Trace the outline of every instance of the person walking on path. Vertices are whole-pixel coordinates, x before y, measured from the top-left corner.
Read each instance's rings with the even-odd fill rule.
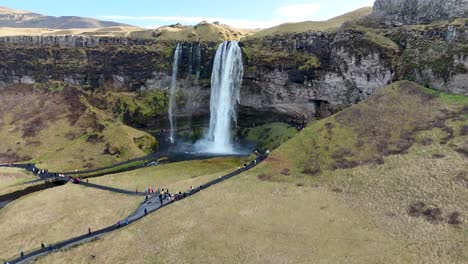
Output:
[[[129,225],[129,220],[130,219],[126,218],[126,225]]]
[[[147,208],[144,208],[144,215],[147,215]]]
[[[89,236],[91,233],[91,228],[89,226],[88,231]]]
[[[45,247],[44,243],[41,243],[41,249],[44,250],[45,248]]]
[[[20,255],[21,259],[25,258],[24,257],[24,253],[23,250],[21,250]]]

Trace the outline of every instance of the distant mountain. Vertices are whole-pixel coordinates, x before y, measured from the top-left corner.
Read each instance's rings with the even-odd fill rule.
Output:
[[[97,28],[119,26],[129,26],[125,24],[107,21],[101,21],[96,19],[72,16],[60,16],[62,17],[47,16],[35,13],[29,11],[17,10],[6,7],[0,7],[0,27],[29,28],[41,28],[60,29],[83,28]]]

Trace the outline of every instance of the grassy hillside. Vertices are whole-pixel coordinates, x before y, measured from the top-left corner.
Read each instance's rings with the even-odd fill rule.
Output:
[[[74,87],[59,87],[55,90],[29,86],[15,86],[0,90],[0,139],[2,143],[0,147],[0,162],[19,161],[30,161],[37,162],[39,167],[62,171],[78,169],[99,167],[141,156],[151,151],[156,142],[152,136],[124,125],[105,113],[91,106],[87,101],[84,93]]]
[[[207,23],[209,22],[202,22],[195,26],[179,26],[179,25],[164,27],[159,28],[153,33],[156,38],[160,40],[183,41],[219,42],[226,40],[238,40],[245,36],[249,35],[254,31],[250,30],[240,29],[236,29],[226,25]]]
[[[468,98],[463,96],[439,94],[410,82],[402,81],[391,85],[368,100],[352,107],[332,117],[314,123],[287,144],[281,146],[273,157],[288,163],[299,172],[311,175],[319,174],[320,172],[354,167],[365,164],[380,164],[383,157],[394,154],[404,154],[416,141],[416,137],[419,132],[437,128],[446,134],[445,145],[457,133],[461,133],[461,126],[467,122],[466,118],[468,106]],[[468,146],[463,142],[450,142],[453,149],[464,153]],[[300,153],[296,150],[301,147]]]
[[[272,35],[279,35],[291,33],[301,33],[314,31],[315,32],[325,32],[337,30],[339,28],[346,22],[353,21],[368,15],[372,14],[372,7],[365,7],[345,14],[325,21],[308,21],[297,23],[288,23],[284,24],[274,27],[262,30],[253,34],[250,38],[260,38]]]
[[[293,137],[297,134],[297,129],[285,123],[276,122],[252,128],[248,128],[242,131],[243,136],[250,141],[257,142],[259,148],[266,150],[272,150],[280,146],[284,142],[289,139]]]
[[[313,123],[273,152],[267,160],[255,169],[176,204],[168,207],[140,222],[109,235],[98,241],[42,258],[39,263],[89,262],[91,254],[95,256],[94,261],[118,263],[133,262],[194,263],[437,263],[465,263],[468,256],[466,244],[468,201],[467,151],[468,145],[468,97],[440,94],[408,82],[400,82],[391,85],[370,99],[331,117]],[[168,219],[177,219],[171,224],[161,224]]]

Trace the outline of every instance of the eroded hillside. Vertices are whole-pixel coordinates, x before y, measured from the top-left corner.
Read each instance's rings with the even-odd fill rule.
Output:
[[[142,156],[152,151],[157,146],[154,138],[148,134],[136,130],[122,124],[111,116],[91,106],[86,99],[86,94],[73,87],[52,87],[38,87],[23,85],[14,85],[0,90],[0,137],[2,141],[0,148],[0,163],[27,161],[37,162],[40,167],[53,170],[68,171],[78,169],[100,167]]]

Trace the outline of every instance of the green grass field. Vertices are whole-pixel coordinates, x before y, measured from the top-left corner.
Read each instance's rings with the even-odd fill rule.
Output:
[[[147,188],[161,188],[168,189],[172,192],[176,192],[189,190],[190,186],[196,187],[211,180],[229,173],[235,170],[246,162],[243,158],[217,158],[208,160],[179,162],[149,167],[133,171],[103,176],[89,179],[89,182],[123,189],[143,191]]]

